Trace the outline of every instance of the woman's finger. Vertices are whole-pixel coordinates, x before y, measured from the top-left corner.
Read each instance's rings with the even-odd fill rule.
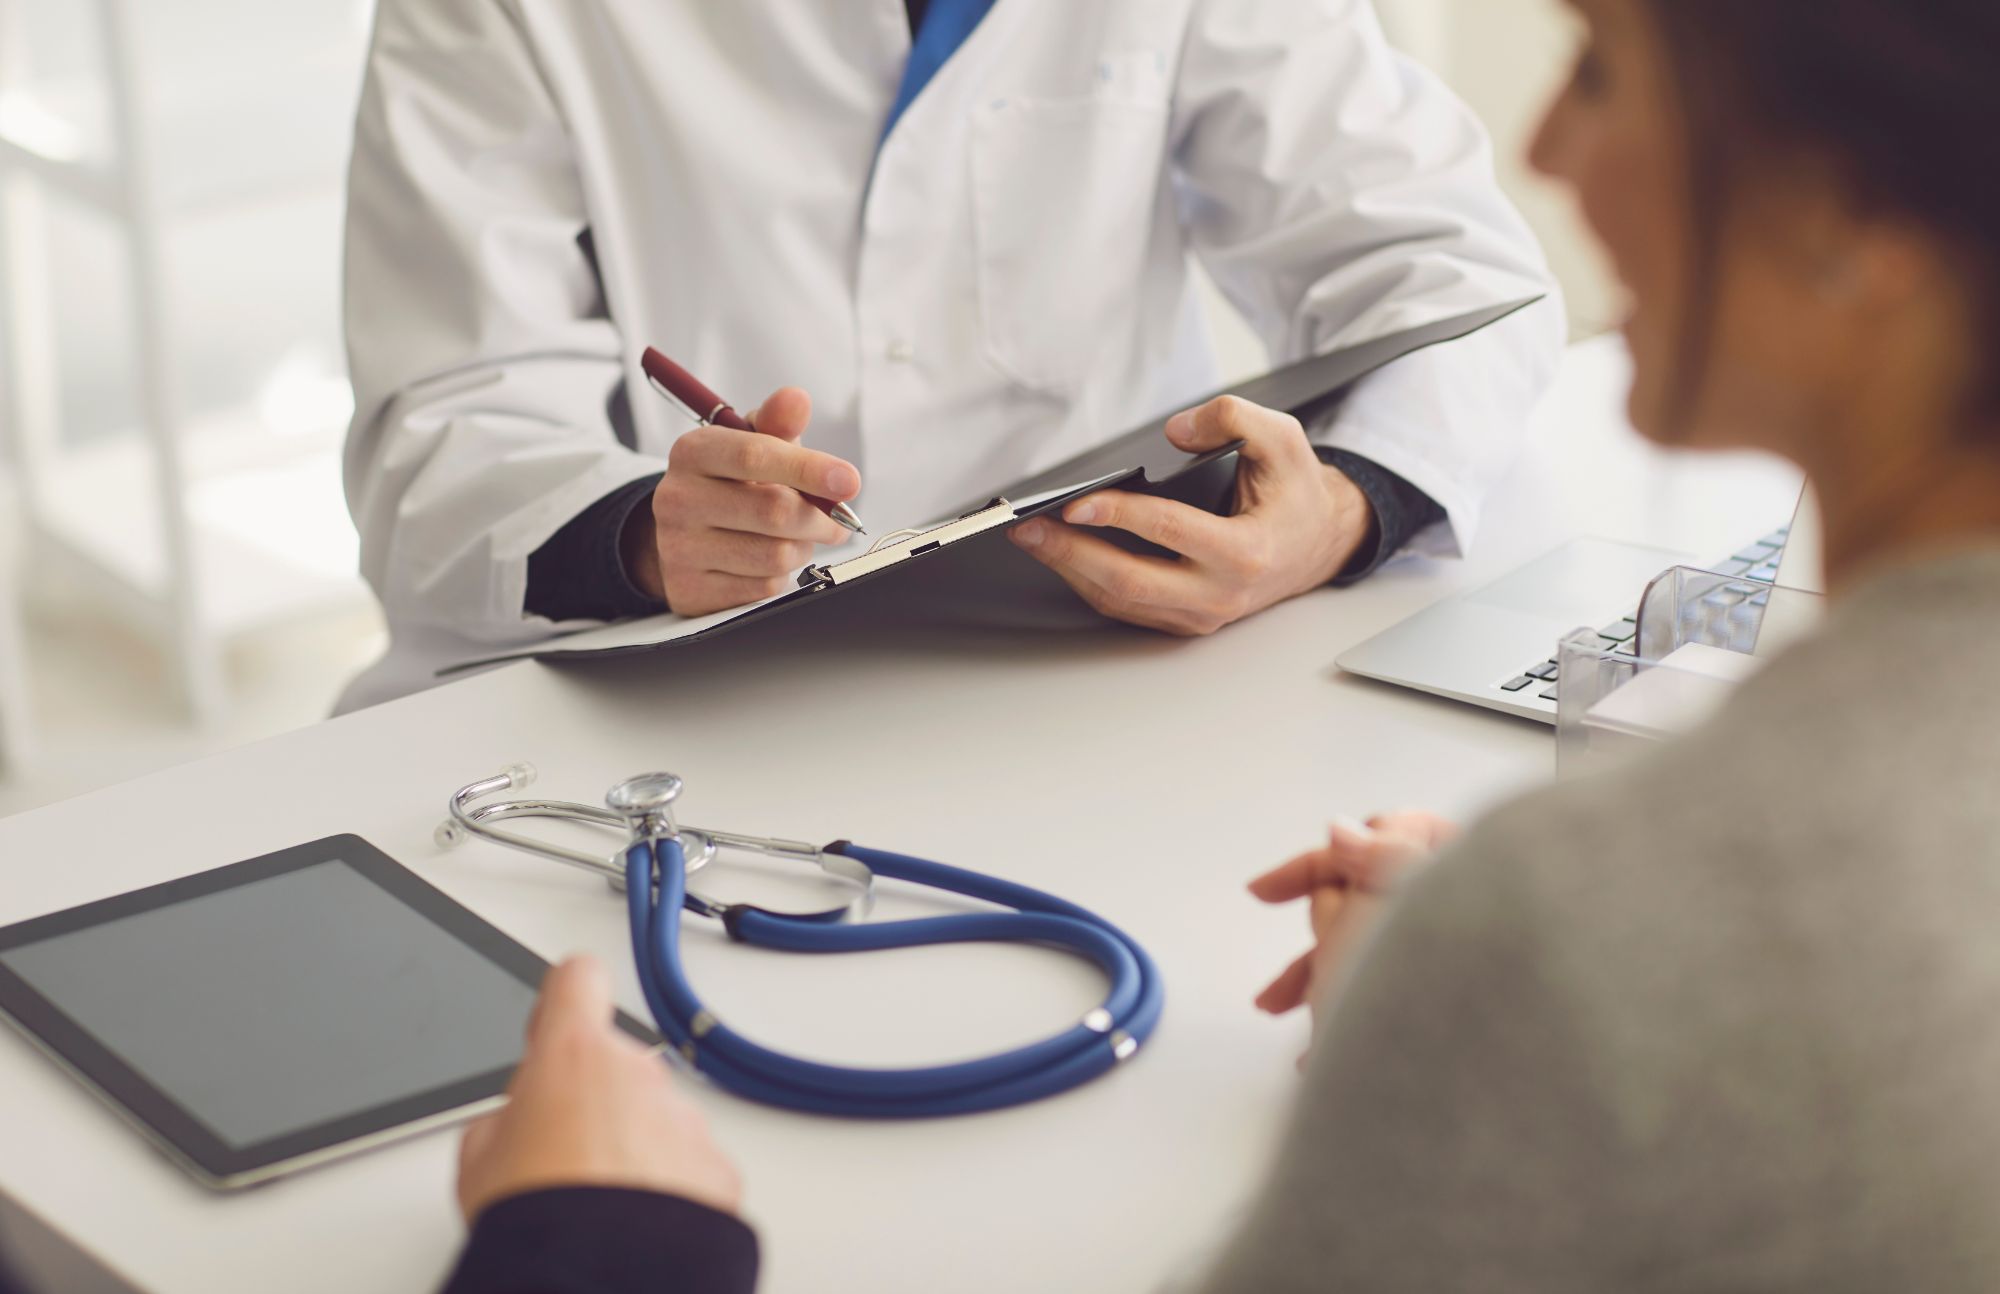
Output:
[[[1305,1003],[1312,976],[1313,952],[1307,952],[1296,959],[1254,999],[1257,1009],[1273,1015],[1283,1015]]]
[[[1314,983],[1308,989],[1309,995],[1317,995],[1327,980],[1340,974],[1348,964],[1365,934],[1380,917],[1385,899],[1356,892],[1319,931]]]
[[[1448,839],[1456,830],[1440,819],[1430,820],[1443,825],[1444,832],[1434,831],[1429,823],[1410,822],[1410,815],[1372,818],[1367,825],[1336,823],[1330,830],[1329,848],[1345,857],[1347,873],[1353,886],[1363,892],[1380,893],[1394,886],[1409,869],[1427,860],[1440,846],[1434,842]]]
[[[1461,828],[1455,823],[1438,815],[1422,812],[1407,811],[1372,817],[1367,825],[1379,834],[1394,838],[1419,848],[1435,851],[1451,843],[1461,834]]]
[[[1320,849],[1299,855],[1251,881],[1248,886],[1252,894],[1263,902],[1274,904],[1288,903],[1307,896],[1320,889],[1344,887],[1348,882],[1346,861],[1330,850]]]
[[[1309,921],[1316,939],[1324,941],[1340,919],[1358,897],[1354,890],[1325,888],[1314,892],[1310,898]]]
[[[470,1124],[462,1136],[459,1149],[456,1179],[461,1212],[469,1223],[475,1210],[466,1187],[467,1183],[476,1176],[498,1130],[499,1114],[489,1114]]]
[[[594,957],[578,956],[564,961],[547,971],[527,1028],[530,1049],[550,1038],[566,1031],[592,1032],[609,1028],[613,1013],[609,975],[603,964]]]
[[[1323,848],[1300,854],[1252,881],[1249,886],[1253,895],[1268,903],[1283,903],[1305,897],[1322,888],[1344,889],[1360,883],[1369,873],[1370,856],[1375,846],[1374,835],[1354,819],[1335,819],[1329,830],[1328,844]]]

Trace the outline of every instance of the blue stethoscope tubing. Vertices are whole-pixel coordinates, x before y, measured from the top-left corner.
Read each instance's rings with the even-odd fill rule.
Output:
[[[667,836],[634,842],[626,853],[627,894],[637,970],[644,994],[664,1038],[695,1069],[722,1088],[758,1102],[814,1114],[869,1119],[945,1117],[994,1110],[1044,1099],[1108,1073],[1153,1035],[1164,1009],[1164,989],[1157,966],[1138,943],[1115,926],[1081,907],[1026,886],[943,864],[840,842],[825,849],[854,859],[885,877],[996,904],[1010,911],[858,924],[843,924],[822,913],[796,917],[741,905],[722,912],[730,937],[754,946],[797,953],[846,953],[964,942],[1025,942],[1068,952],[1097,964],[1112,984],[1101,1007],[1067,1030],[1016,1050],[966,1062],[914,1069],[852,1068],[804,1060],[758,1045],[722,1024],[705,1008],[685,974],[680,946],[681,911],[686,904],[685,857],[679,838]]]

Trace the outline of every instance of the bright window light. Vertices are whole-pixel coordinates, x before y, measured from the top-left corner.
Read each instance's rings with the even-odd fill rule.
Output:
[[[17,90],[0,92],[0,135],[33,153],[52,161],[73,162],[82,157],[82,139],[80,131],[71,123],[49,112],[27,93]]]
[[[321,355],[311,348],[298,348],[285,355],[258,394],[258,411],[263,424],[284,436],[308,436],[343,427],[352,416],[353,402],[350,386]]]

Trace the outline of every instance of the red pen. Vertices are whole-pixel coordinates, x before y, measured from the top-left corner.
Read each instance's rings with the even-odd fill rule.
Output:
[[[642,355],[642,367],[653,388],[682,407],[698,422],[753,433],[756,429],[724,401],[689,372],[654,348],[648,347]],[[860,519],[848,504],[801,492],[808,503],[851,532],[866,534]]]

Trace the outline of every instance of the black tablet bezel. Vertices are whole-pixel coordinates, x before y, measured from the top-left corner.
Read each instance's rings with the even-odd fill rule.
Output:
[[[376,1144],[392,1133],[502,1096],[516,1066],[509,1065],[246,1146],[233,1146],[64,1013],[61,1008],[0,962],[0,1010],[44,1049],[175,1153],[207,1184],[225,1189],[295,1161],[325,1157],[343,1145]],[[334,836],[0,928],[0,953],[109,922],[325,864],[343,863],[531,989],[538,988],[549,966],[546,961],[357,835]],[[625,1031],[651,1047],[659,1037],[621,1011],[617,1022]]]

